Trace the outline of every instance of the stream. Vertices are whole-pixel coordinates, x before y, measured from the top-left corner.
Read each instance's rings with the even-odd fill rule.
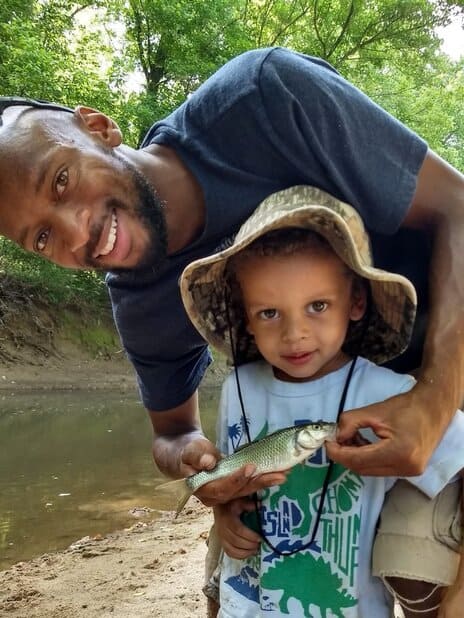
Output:
[[[8,568],[12,564],[49,552],[66,548],[73,542],[87,535],[94,536],[132,525],[144,517],[154,518],[159,510],[172,508],[156,492],[156,485],[166,480],[155,466],[151,456],[151,425],[146,411],[133,392],[125,394],[103,391],[41,391],[33,393],[0,396],[0,569]],[[200,392],[203,429],[214,440],[215,421],[220,389],[207,388]]]

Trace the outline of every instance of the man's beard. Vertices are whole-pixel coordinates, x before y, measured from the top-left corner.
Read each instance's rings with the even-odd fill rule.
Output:
[[[108,210],[124,210],[139,220],[148,233],[147,249],[136,265],[130,267],[110,268],[113,273],[143,270],[149,267],[157,271],[164,263],[167,257],[167,249],[168,239],[166,219],[163,210],[163,205],[154,188],[138,170],[115,152],[112,153],[124,167],[125,171],[131,175],[133,182],[135,200],[130,208],[124,203],[117,199],[108,200],[107,204]],[[96,246],[102,230],[102,226],[97,226],[91,230],[91,237],[88,245],[86,261],[91,267],[101,269],[101,265],[92,257],[92,248]]]

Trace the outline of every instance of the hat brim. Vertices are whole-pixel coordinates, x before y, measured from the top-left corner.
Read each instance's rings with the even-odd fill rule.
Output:
[[[236,321],[240,319],[228,302],[224,273],[228,260],[259,237],[273,230],[288,227],[310,229],[324,237],[347,266],[370,283],[372,301],[368,323],[362,326],[362,335],[354,323],[343,348],[350,354],[359,354],[379,364],[396,357],[408,346],[414,322],[417,301],[414,287],[405,277],[376,268],[372,264],[368,238],[358,214],[352,207],[313,187],[294,187],[269,197],[243,225],[231,246],[219,252],[191,263],[184,269],[180,284],[182,297],[187,314],[196,328],[207,342],[224,353],[231,362],[247,362],[261,357],[252,338]],[[258,212],[271,198],[271,207]]]

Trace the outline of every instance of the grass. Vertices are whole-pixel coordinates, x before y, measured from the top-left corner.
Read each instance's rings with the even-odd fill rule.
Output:
[[[0,302],[0,324],[3,338],[0,342],[0,359],[11,360],[17,349],[29,347],[52,353],[58,338],[76,345],[93,358],[109,356],[122,348],[113,323],[109,299],[102,273],[64,269],[24,251],[7,240],[0,238],[0,284],[2,291]]]
[[[55,265],[31,253],[26,252],[6,239],[0,237],[0,272],[29,286],[40,288],[45,296],[50,302],[58,304],[78,304],[82,301],[89,302],[97,307],[108,308],[108,297],[102,274],[91,271],[84,271],[65,269]]]

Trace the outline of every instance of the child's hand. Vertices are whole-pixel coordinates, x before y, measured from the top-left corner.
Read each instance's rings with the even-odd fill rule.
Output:
[[[205,484],[195,492],[195,496],[207,506],[214,506],[218,504],[225,504],[237,498],[247,496],[266,488],[284,483],[288,471],[272,472],[256,475],[256,466],[252,464],[246,464],[241,468],[225,477]],[[180,474],[185,477],[202,470],[211,470],[221,458],[221,454],[211,442],[204,438],[199,438],[189,442],[182,450]]]
[[[206,506],[214,506],[220,504],[228,504],[232,501],[240,497],[245,497],[268,487],[282,484],[285,482],[287,472],[270,472],[254,476],[255,468],[254,464],[246,464],[245,466],[227,476],[217,480],[207,483],[200,488],[195,494]]]
[[[256,554],[259,548],[261,540],[260,536],[249,528],[241,521],[240,516],[243,511],[253,511],[256,505],[251,500],[244,498],[239,498],[224,504],[218,505],[214,507],[215,526],[222,546],[226,554],[232,558],[239,559],[243,559]]]

